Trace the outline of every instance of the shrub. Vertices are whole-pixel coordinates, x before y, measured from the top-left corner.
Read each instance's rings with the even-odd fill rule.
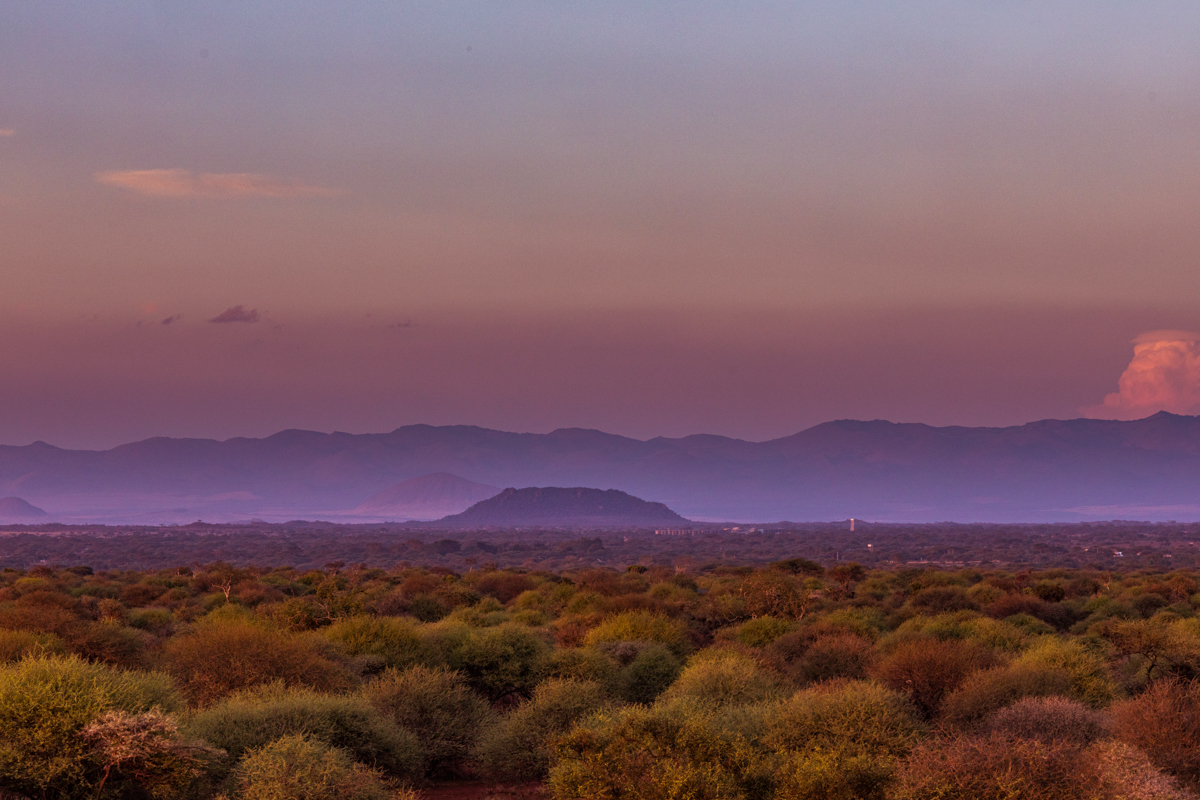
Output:
[[[594,682],[609,690],[616,686],[617,676],[617,668],[612,659],[594,648],[568,648],[554,650],[549,657],[545,670],[546,677],[550,677]]]
[[[877,659],[877,653],[872,642],[864,637],[852,634],[842,634],[823,637],[813,643],[794,667],[794,674],[800,680],[806,682],[818,682],[835,679],[859,679],[865,677]]]
[[[772,796],[773,800],[881,800],[892,781],[894,771],[890,764],[868,756],[838,749],[791,754],[775,772],[776,787]]]
[[[185,694],[194,705],[205,706],[242,689],[278,681],[290,686],[302,686],[325,692],[345,690],[354,686],[354,680],[346,670],[324,657],[307,642],[297,637],[239,620],[202,623],[187,633],[169,640],[163,650],[168,670],[176,679]]]
[[[1175,780],[1159,771],[1142,751],[1124,742],[1109,740],[1096,743],[1090,748],[1087,754],[1097,770],[1108,792],[1106,797],[1114,797],[1123,800],[1194,800],[1195,795],[1182,789]]]
[[[709,650],[702,652],[693,657],[683,671],[661,698],[665,703],[684,697],[705,705],[714,707],[760,703],[778,697],[780,688],[774,678],[749,657],[733,650]]]
[[[598,709],[604,700],[598,684],[569,680],[551,679],[538,686],[530,700],[518,708],[484,735],[474,754],[485,774],[498,779],[519,780],[537,780],[545,777],[550,763],[550,744],[554,738],[566,732],[576,721]]]
[[[414,666],[402,672],[391,670],[364,688],[365,698],[393,721],[416,735],[424,750],[425,766],[429,772],[440,774],[452,773],[460,768],[466,755],[483,731],[493,724],[494,715],[488,703],[465,684],[461,676],[444,668]]]
[[[172,711],[183,705],[166,675],[130,673],[71,657],[32,657],[0,668],[0,785],[26,794],[71,797],[94,794],[100,766],[91,747],[80,733],[109,710],[140,714],[156,709]]]
[[[713,719],[704,713],[674,714],[641,706],[634,706],[611,712],[601,712],[585,720],[555,743],[548,784],[555,799],[626,797],[653,800],[744,800],[749,790],[765,783],[764,766],[744,741],[724,739],[710,724]]]
[[[65,650],[62,641],[52,634],[24,631],[0,630],[0,665],[18,661],[27,656],[59,655]]]
[[[944,696],[955,689],[973,672],[989,663],[992,659],[989,652],[963,642],[918,639],[900,644],[880,662],[875,671],[876,676],[886,685],[909,696],[918,709],[927,716],[932,716],[939,706]]]
[[[935,615],[966,610],[978,610],[978,606],[968,595],[964,588],[957,586],[934,586],[920,590],[910,598],[909,604],[912,608],[917,609],[926,614]]]
[[[234,780],[240,800],[388,800],[391,795],[374,771],[353,762],[347,753],[317,740],[291,734],[248,754],[235,770]]]
[[[188,736],[206,741],[225,750],[233,757],[240,758],[249,751],[288,735],[301,735],[347,751],[356,760],[404,777],[417,777],[421,773],[423,753],[421,744],[413,733],[400,727],[360,697],[321,695],[305,689],[287,689],[279,683],[229,697],[191,718],[184,730]]]
[[[1100,777],[1079,747],[1061,742],[1048,745],[1043,742],[992,735],[988,737],[968,737],[935,740],[919,745],[899,769],[893,793],[894,800],[935,800],[943,798],[969,798],[976,800],[1100,800],[1105,794]]]
[[[1082,746],[1089,744],[1108,735],[1109,721],[1107,716],[1080,703],[1060,697],[1026,697],[991,714],[982,725],[984,731],[1010,737],[1033,739],[1044,742],[1066,742]]]
[[[1142,749],[1154,764],[1182,780],[1192,788],[1200,787],[1200,683],[1171,678],[1156,682],[1136,698],[1114,705],[1111,709],[1116,737]]]
[[[542,675],[549,651],[548,645],[529,629],[515,625],[503,625],[498,627],[471,631],[467,637],[448,654],[447,662],[451,668],[459,672],[472,687],[494,701],[514,693],[528,695]]]
[[[662,645],[650,644],[638,651],[631,661],[617,674],[617,692],[621,699],[631,703],[649,703],[654,701],[674,683],[682,670],[682,665],[672,652]]]
[[[795,621],[768,616],[761,616],[743,623],[737,630],[736,636],[737,640],[748,647],[759,648],[765,648],[781,636],[795,629]]]
[[[968,676],[959,687],[944,699],[942,707],[943,719],[952,726],[968,727],[979,724],[986,716],[1025,697],[1071,696],[1073,688],[1072,676],[1063,670],[1043,667],[1015,665],[978,671]]]
[[[209,773],[215,770],[223,753],[203,745],[189,744],[180,740],[175,720],[156,709],[140,714],[132,714],[122,711],[108,711],[81,730],[78,736],[89,745],[100,772],[95,797],[101,797],[106,786],[119,797],[142,796],[180,798],[209,793]]]
[[[393,617],[377,617],[357,616],[338,621],[321,631],[322,635],[341,645],[347,654],[353,656],[379,656],[387,667],[402,669],[415,664],[430,664],[436,659],[432,648],[422,638],[410,622]]]
[[[1078,641],[1061,639],[1047,636],[1039,639],[1012,662],[1015,667],[1037,667],[1062,670],[1071,676],[1071,696],[1094,707],[1102,707],[1112,701],[1117,690],[1103,658],[1085,649]]]
[[[913,747],[924,730],[914,708],[904,695],[873,683],[860,682],[826,684],[800,691],[782,705],[769,722],[765,743],[775,749],[786,752],[836,751],[861,754],[884,759],[902,757]]]
[[[678,656],[684,655],[689,650],[689,643],[684,626],[679,621],[648,611],[628,611],[607,619],[589,633],[584,640],[587,645],[595,645],[606,642],[635,641],[648,641],[662,643]]]

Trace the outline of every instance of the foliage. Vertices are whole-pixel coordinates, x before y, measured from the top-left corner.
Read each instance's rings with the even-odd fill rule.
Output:
[[[191,738],[206,741],[237,758],[287,735],[301,735],[347,751],[358,761],[402,777],[419,777],[422,769],[423,746],[414,733],[398,725],[361,697],[324,695],[307,689],[288,689],[279,683],[233,695],[191,717],[184,731]]]
[[[488,703],[468,686],[459,674],[442,667],[436,668],[415,666],[403,671],[390,670],[364,689],[364,696],[372,705],[392,721],[415,734],[424,751],[425,768],[432,773],[451,773],[460,769],[464,759],[481,734],[493,724],[494,714]]]
[[[391,795],[377,773],[354,762],[347,753],[322,742],[299,735],[289,735],[251,752],[238,766],[233,778],[240,800],[387,800]]]

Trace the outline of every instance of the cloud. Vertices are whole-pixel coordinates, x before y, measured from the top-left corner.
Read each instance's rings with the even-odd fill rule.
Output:
[[[1138,419],[1161,411],[1182,414],[1200,412],[1200,334],[1175,330],[1148,331],[1134,339],[1134,356],[1120,377],[1117,392],[1108,394],[1100,405],[1082,408],[1081,412],[1087,417],[1110,419]]]
[[[97,172],[93,177],[100,183],[147,196],[184,199],[189,198],[222,199],[251,198],[266,198],[285,199],[334,196],[342,193],[338,190],[308,185],[295,180],[251,173],[195,173],[186,169],[153,169]]]
[[[177,314],[162,319],[160,324],[165,325],[170,325],[179,320],[182,316]]]
[[[0,137],[11,137],[16,135],[16,131],[13,129],[0,129]]]
[[[210,323],[256,323],[259,319],[259,314],[256,308],[248,310],[241,305],[237,305],[229,308],[217,316],[209,320]]]

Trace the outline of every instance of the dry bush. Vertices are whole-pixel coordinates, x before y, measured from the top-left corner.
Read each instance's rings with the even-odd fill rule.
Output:
[[[890,688],[908,695],[920,711],[928,717],[934,714],[947,694],[958,688],[970,674],[995,662],[995,657],[991,652],[963,642],[928,639],[919,639],[899,644],[891,653],[884,657],[874,670],[875,676]]]
[[[940,800],[954,798],[977,800],[1102,800],[1107,794],[1097,770],[1078,746],[1061,742],[1050,744],[1028,739],[1016,739],[994,735],[932,740],[918,746],[900,768],[892,795],[895,800]]]
[[[289,686],[301,686],[327,692],[345,691],[354,686],[355,680],[346,670],[323,656],[307,642],[294,636],[239,620],[200,624],[187,633],[169,640],[163,649],[168,670],[193,705],[206,706],[237,691],[259,685],[280,681]]]
[[[1025,697],[1071,696],[1072,690],[1072,677],[1064,670],[1035,666],[1009,666],[978,671],[968,676],[959,687],[944,698],[942,706],[942,719],[954,727],[970,727],[977,724],[990,714]]]
[[[524,592],[534,588],[536,584],[528,576],[517,573],[502,571],[490,571],[483,574],[474,581],[473,589],[481,594],[493,597],[503,604],[507,604]]]
[[[1200,788],[1200,682],[1166,679],[1152,684],[1144,693],[1133,699],[1115,705],[1110,709],[1114,720],[1114,732],[1118,738],[1143,750],[1154,764],[1180,779],[1191,788]]]
[[[1084,746],[1109,735],[1110,721],[1107,715],[1077,702],[1061,697],[1027,697],[993,713],[983,722],[982,731],[1004,736],[1038,740],[1046,743],[1063,742]]]
[[[1071,676],[1072,683],[1070,696],[1094,707],[1103,707],[1112,701],[1117,694],[1118,688],[1114,682],[1104,658],[1086,649],[1079,641],[1046,636],[1036,641],[1011,663],[1017,667],[1035,667],[1062,670]]]
[[[410,621],[391,617],[357,616],[338,621],[321,631],[322,635],[340,645],[349,656],[375,656],[380,658],[387,667],[402,669],[418,663],[431,663],[436,657],[432,649],[422,638]]]
[[[803,682],[818,682],[836,679],[858,679],[866,677],[878,658],[878,654],[872,642],[867,638],[852,634],[840,634],[821,638],[813,643],[792,670],[794,677]]]
[[[57,655],[64,651],[64,646],[61,640],[53,634],[6,630],[0,629],[0,664],[15,662],[27,656]]]
[[[1111,797],[1121,800],[1195,800],[1195,795],[1179,786],[1179,782],[1157,769],[1144,752],[1124,742],[1110,740],[1097,743],[1089,748],[1088,755]]]
[[[934,586],[920,590],[909,599],[908,603],[910,607],[932,616],[966,610],[976,611],[979,607],[968,595],[967,590],[958,586]]]

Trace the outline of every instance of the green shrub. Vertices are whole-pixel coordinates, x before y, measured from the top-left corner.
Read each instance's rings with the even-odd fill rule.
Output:
[[[873,683],[864,682],[827,683],[800,691],[783,703],[770,720],[765,743],[782,752],[809,752],[824,751],[861,754],[880,759],[901,758],[915,745],[925,729],[911,704],[904,695]]]
[[[183,703],[165,675],[128,673],[104,665],[87,663],[73,656],[59,657],[31,657],[0,667],[0,785],[32,795],[72,797],[92,794],[99,779],[100,765],[92,748],[80,735],[84,728],[110,710],[138,714],[156,709],[171,711],[181,708]]]
[[[545,777],[550,763],[550,744],[554,738],[566,732],[578,720],[600,708],[603,701],[603,693],[597,684],[571,680],[551,679],[538,686],[530,700],[519,707],[486,733],[475,750],[475,758],[485,774],[497,779],[518,780],[536,780]]]
[[[30,631],[0,630],[0,665],[18,661],[28,656],[58,655],[63,653],[65,648],[61,640],[56,635],[45,633],[37,633]]]
[[[528,695],[543,674],[550,648],[543,640],[528,628],[512,625],[503,625],[498,627],[469,631],[469,635],[448,654],[447,663],[454,670],[458,671],[471,686],[491,700],[495,701],[512,694]]]
[[[652,644],[639,650],[628,664],[621,669],[617,677],[617,693],[622,700],[632,703],[650,703],[655,700],[675,682],[682,670],[682,664],[669,649],[661,645]]]
[[[412,623],[395,617],[376,617],[358,616],[339,621],[321,630],[322,635],[341,645],[347,655],[362,656],[368,655],[381,657],[387,667],[401,669],[417,664],[431,664],[437,659],[434,650],[419,634]]]
[[[584,641],[590,646],[605,642],[640,641],[658,642],[666,646],[678,656],[684,655],[690,648],[686,630],[681,622],[662,615],[647,611],[629,611],[617,615],[606,620],[587,634]]]
[[[584,647],[559,649],[554,650],[550,655],[544,672],[549,677],[597,683],[606,690],[615,690],[617,682],[617,668],[613,660],[597,649]]]
[[[738,627],[736,635],[737,640],[748,647],[759,648],[765,648],[781,636],[795,629],[796,625],[794,621],[767,616],[763,616],[747,621]]]
[[[1078,641],[1046,636],[1038,639],[1023,653],[1012,662],[1015,667],[1037,667],[1061,670],[1070,675],[1072,684],[1071,696],[1094,707],[1103,707],[1112,701],[1117,693],[1117,688],[1102,657],[1085,649]]]
[[[575,798],[637,798],[641,800],[744,800],[748,795],[761,796],[761,788],[767,780],[767,767],[745,741],[729,741],[711,726],[712,717],[704,713],[676,714],[660,709],[634,706],[610,712],[601,712],[585,720],[556,742],[548,782],[553,797],[559,800]]]
[[[442,667],[434,668],[415,666],[402,672],[390,670],[364,688],[365,699],[397,724],[415,734],[424,751],[426,771],[436,774],[449,774],[460,769],[467,754],[482,733],[494,723],[495,716],[489,704],[468,687],[460,675]]]
[[[711,650],[702,651],[693,657],[683,671],[662,696],[661,702],[668,702],[682,698],[687,698],[708,706],[717,707],[727,705],[760,703],[780,696],[780,688],[776,680],[750,657],[733,650]]]
[[[190,737],[203,740],[223,749],[236,758],[287,735],[301,735],[347,751],[356,760],[405,778],[419,777],[422,770],[423,749],[415,734],[401,727],[361,697],[323,695],[304,689],[287,689],[281,684],[275,684],[231,696],[192,717],[183,731]]]
[[[241,620],[199,623],[195,628],[168,641],[163,650],[168,670],[194,705],[205,706],[233,693],[250,687],[281,681],[287,685],[308,687],[320,691],[339,691],[353,688],[354,678],[345,669],[326,658],[310,643],[298,637]]]
[[[790,754],[775,774],[776,785],[772,800],[881,800],[892,781],[894,771],[890,763],[881,761],[873,757],[838,749]]]
[[[234,778],[239,800],[387,800],[392,796],[375,772],[354,762],[347,753],[318,740],[291,734],[248,754],[237,767]]]

